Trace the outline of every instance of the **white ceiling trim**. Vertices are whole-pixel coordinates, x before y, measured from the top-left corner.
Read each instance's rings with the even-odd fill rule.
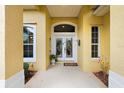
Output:
[[[78,17],[80,10],[82,6],[80,5],[47,5],[47,7],[51,17]]]
[[[93,13],[95,16],[103,16],[110,11],[110,6],[104,5],[102,5],[98,7]]]

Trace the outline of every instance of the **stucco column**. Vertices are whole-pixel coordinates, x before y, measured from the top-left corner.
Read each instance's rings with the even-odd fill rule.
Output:
[[[20,6],[10,6],[12,5],[5,6],[1,5],[3,6],[0,6],[0,12],[1,10],[0,17],[0,43],[1,41],[0,48],[0,87],[24,87],[24,79],[23,62],[23,8]]]

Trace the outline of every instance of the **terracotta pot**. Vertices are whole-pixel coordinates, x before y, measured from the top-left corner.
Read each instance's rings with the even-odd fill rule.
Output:
[[[51,63],[53,64],[51,65],[55,65],[55,59],[52,59]]]

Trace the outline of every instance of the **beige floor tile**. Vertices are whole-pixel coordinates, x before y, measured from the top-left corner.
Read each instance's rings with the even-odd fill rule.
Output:
[[[63,66],[63,64],[57,64],[53,66],[50,66],[50,67],[47,71],[43,72],[37,72],[35,76],[28,82],[27,83],[25,86],[27,88],[106,88],[106,86],[98,79],[91,73],[84,72],[80,71],[80,70],[79,66]]]

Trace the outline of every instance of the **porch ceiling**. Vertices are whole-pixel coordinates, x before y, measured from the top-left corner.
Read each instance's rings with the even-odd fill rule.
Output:
[[[46,5],[46,6],[48,9],[49,13],[51,17],[78,17],[79,15],[79,13],[81,9],[83,6],[84,5]],[[109,13],[110,7],[111,6],[103,5],[92,5],[90,6],[91,10],[95,11],[93,13],[93,15],[98,16],[104,16],[108,11]],[[23,9],[29,11],[34,10],[35,11],[39,10],[40,6],[41,5],[22,5]]]
[[[38,10],[39,7],[36,5],[22,5],[23,9],[26,10],[30,11],[31,10]]]
[[[53,17],[78,17],[80,10],[82,6],[83,5],[47,5],[48,10],[52,18]]]

